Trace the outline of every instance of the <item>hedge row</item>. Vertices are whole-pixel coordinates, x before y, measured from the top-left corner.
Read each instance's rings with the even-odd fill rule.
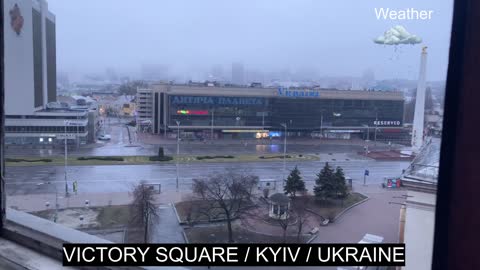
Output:
[[[234,156],[228,155],[224,156],[220,155],[215,155],[217,156],[197,156],[196,158],[197,160],[212,159],[222,158],[226,159],[230,159],[234,158]]]
[[[160,156],[162,157],[156,156],[150,156],[149,159],[151,161],[168,161],[173,160],[173,157],[169,156]]]
[[[77,160],[93,160],[110,161],[124,161],[124,159],[123,157],[107,156],[94,156],[92,157],[78,157]]]
[[[52,159],[35,159],[29,160],[25,159],[13,158],[6,158],[5,162],[52,162]]]
[[[284,157],[283,155],[280,155],[276,156],[261,156],[258,158],[263,159],[273,159],[277,158],[279,159],[283,159]],[[285,158],[293,158],[289,155],[286,155]]]

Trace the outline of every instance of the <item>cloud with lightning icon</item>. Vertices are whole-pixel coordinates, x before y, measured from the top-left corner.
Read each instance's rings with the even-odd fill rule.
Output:
[[[408,44],[412,45],[421,43],[422,39],[419,37],[408,32],[403,26],[399,25],[393,27],[388,30],[382,35],[373,40],[376,44],[389,45],[399,45]]]

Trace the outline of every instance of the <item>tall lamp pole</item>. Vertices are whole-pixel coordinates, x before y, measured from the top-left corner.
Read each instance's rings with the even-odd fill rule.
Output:
[[[213,135],[214,119],[214,110],[212,107],[211,122],[211,135],[210,133],[211,137],[210,140],[213,141]]]
[[[320,135],[322,139],[323,137],[323,111],[321,111],[320,128]]]
[[[369,126],[367,123],[366,127],[367,125],[367,140],[365,141],[369,142],[370,141],[369,138]]]
[[[77,131],[76,137],[77,145],[77,149],[79,148],[80,144],[79,129],[79,120],[78,111],[77,113],[77,121],[76,125]]]
[[[284,148],[283,165],[283,179],[285,185],[285,176],[286,166],[286,162],[287,140],[287,125],[286,123],[282,123],[281,126],[284,127]]]
[[[176,186],[177,192],[179,189],[179,162],[178,164],[179,158],[179,153],[180,149],[179,148],[180,136],[179,129],[180,125],[180,121],[177,120],[176,122],[177,126],[177,147],[176,164]]]
[[[64,172],[65,190],[65,194],[67,198],[69,195],[68,191],[67,174],[67,126],[69,123],[69,121],[66,121],[64,122],[65,126],[65,130],[64,151]]]
[[[375,121],[374,125],[375,123],[374,139],[374,145],[376,146],[377,137],[377,133],[378,117],[378,112],[376,109],[375,113],[376,113]]]
[[[266,129],[265,128],[265,112],[266,114],[265,110],[263,113],[262,111],[262,130]]]

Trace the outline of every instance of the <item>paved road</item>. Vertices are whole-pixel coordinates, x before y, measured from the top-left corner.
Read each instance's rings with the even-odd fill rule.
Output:
[[[125,124],[128,121],[124,119],[119,124],[118,119],[111,118],[106,121],[101,133],[105,130],[105,133],[111,135],[111,141],[99,141],[95,144],[81,145],[79,149],[75,145],[69,146],[68,155],[81,156],[89,156],[130,155],[152,155],[157,153],[159,146],[163,146],[166,154],[176,154],[176,139],[164,139],[160,136],[140,133],[137,135],[132,127],[129,127],[130,137]],[[269,140],[262,141],[256,140],[219,140],[211,142],[192,141],[184,140],[180,141],[180,154],[196,154],[206,155],[215,154],[283,154],[283,139],[277,138],[271,141]],[[287,145],[287,149],[288,153],[301,153],[305,154],[324,153],[342,153],[363,151],[364,144],[369,144],[371,150],[376,149],[389,149],[390,147],[382,143],[367,142],[359,140],[323,140],[303,138],[288,138]],[[21,146],[7,145],[6,152],[6,157],[21,156],[64,156],[64,145],[59,145],[52,149],[34,149],[31,145]],[[403,147],[395,144],[394,148],[401,148]]]
[[[71,189],[71,181],[77,180],[79,193],[116,192],[130,191],[134,184],[141,180],[153,183],[160,183],[163,191],[171,191],[176,190],[176,169],[175,164],[157,164],[153,165],[131,165],[71,166],[67,170],[68,181]],[[12,195],[55,193],[55,186],[60,191],[64,191],[64,166],[35,166],[33,167],[7,167],[6,172],[6,178],[7,194]],[[266,162],[218,163],[193,163],[179,164],[179,190],[190,190],[193,178],[202,177],[214,172],[220,172],[228,168],[240,171],[247,171],[257,175],[262,179],[273,179],[278,180],[283,179],[283,162]],[[367,178],[367,183],[381,183],[384,177],[394,177],[399,176],[402,170],[408,167],[409,162],[381,162],[370,160],[351,160],[349,161],[331,161],[330,165],[341,166],[344,170],[346,175],[352,177],[354,182],[363,184],[363,176],[365,168],[369,168],[370,174]],[[319,172],[324,164],[323,160],[322,161],[287,162],[287,170],[297,165],[307,183],[307,188],[311,190],[314,184],[315,175]]]
[[[263,144],[246,143],[247,145],[237,143],[228,145],[218,144],[200,144],[196,143],[182,142],[180,145],[180,155],[200,155],[223,154],[283,154],[283,143]],[[68,156],[94,156],[129,155],[153,155],[157,153],[158,149],[158,145],[135,144],[131,145],[119,142],[109,141],[111,142],[99,142],[94,146],[83,146],[79,150],[73,146],[68,149]],[[317,154],[315,153],[337,153],[356,152],[363,151],[363,145],[327,144],[287,144],[287,153]],[[21,156],[39,156],[43,157],[54,156],[64,156],[64,146],[57,146],[57,148],[51,149],[31,149],[7,148],[6,153],[6,157]],[[166,154],[172,155],[176,154],[176,144],[162,144]],[[128,137],[126,129],[124,127],[121,132],[128,142]],[[378,150],[386,148],[378,146]]]

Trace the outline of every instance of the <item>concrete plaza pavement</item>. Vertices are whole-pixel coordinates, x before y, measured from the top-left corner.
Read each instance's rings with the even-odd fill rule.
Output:
[[[333,243],[337,242],[344,243],[356,243],[361,240],[366,233],[378,235],[384,237],[384,242],[389,243],[397,243],[399,238],[400,203],[404,203],[405,198],[396,198],[406,194],[406,190],[384,189],[376,185],[364,186],[360,185],[356,185],[354,190],[370,197],[363,203],[358,205],[344,213],[340,218],[330,225],[320,228],[318,235],[313,243]],[[396,204],[388,204],[393,201]]]
[[[376,185],[368,185],[354,184],[354,191],[362,193],[369,196],[369,200],[349,210],[339,219],[334,223],[320,229],[313,243],[356,243],[367,233],[379,235],[385,238],[384,242],[398,242],[399,217],[400,206],[396,204],[390,204],[388,202],[403,203],[405,199],[397,198],[406,193],[404,190],[383,189]],[[157,196],[157,202],[161,204],[159,208],[159,223],[152,227],[152,242],[165,243],[183,242],[181,230],[170,204],[183,199],[187,194],[180,192],[165,192]],[[124,204],[131,202],[131,195],[125,192],[113,193],[81,194],[59,199],[60,207],[82,207],[87,198],[92,206]],[[36,211],[45,209],[44,201],[49,199],[53,201],[52,194],[42,195],[25,195],[11,196],[7,198],[8,205],[26,211]],[[248,269],[245,267],[211,267],[215,269]],[[261,267],[261,269],[278,269],[278,267]],[[193,267],[190,269],[208,269],[205,267]],[[296,267],[296,269],[311,269],[311,267]],[[334,267],[321,267],[321,269],[337,269]]]
[[[64,191],[58,193],[58,199],[59,209],[67,208],[86,207],[87,205],[85,202],[88,200],[88,206],[91,207],[98,207],[112,205],[125,205],[131,203],[133,198],[131,193],[127,192],[94,193],[71,194],[67,197]],[[18,210],[27,212],[38,211],[55,208],[56,195],[54,192],[49,194],[35,194],[11,196],[7,196],[7,206]],[[187,193],[175,192],[168,192],[156,195],[156,203],[160,205],[165,205],[182,200],[183,196],[187,195]],[[46,205],[47,201],[49,204],[48,208]]]
[[[377,185],[370,185],[364,186],[360,184],[354,184],[354,191],[367,195],[370,198],[365,202],[355,207],[348,211],[338,220],[326,227],[321,227],[315,242],[321,243],[338,242],[357,242],[367,233],[376,234],[384,237],[386,242],[396,242],[398,238],[399,212],[400,206],[397,204],[390,204],[388,202],[403,203],[405,199],[397,198],[406,193],[404,190],[384,189]],[[80,207],[86,207],[85,201],[88,200],[91,207],[113,205],[122,205],[129,204],[132,199],[131,194],[127,192],[119,192],[115,193],[102,193],[70,195],[69,197],[65,197],[59,194],[59,208]],[[16,209],[29,212],[34,211],[38,211],[47,209],[45,202],[50,202],[49,208],[55,208],[55,194],[37,194],[35,195],[25,195],[9,196],[7,199],[7,205]],[[183,192],[164,192],[156,196],[156,202],[161,205],[160,213],[161,213],[160,221],[165,223],[163,227],[168,227],[175,231],[177,221],[170,204],[180,201],[186,197],[189,193]],[[161,238],[155,238],[154,241],[159,242]],[[178,233],[177,236],[171,236],[178,241]]]
[[[152,223],[153,226],[150,227],[150,243],[185,243],[185,240],[183,236],[183,228],[178,222],[175,212],[173,208],[173,204],[169,203],[171,204],[159,206],[158,212],[158,216]]]

